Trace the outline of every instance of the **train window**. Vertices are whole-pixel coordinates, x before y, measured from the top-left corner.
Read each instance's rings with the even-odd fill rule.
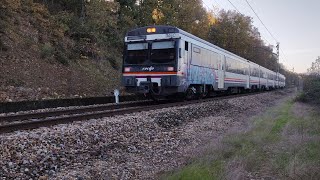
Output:
[[[211,59],[211,64],[212,68],[217,69],[218,69],[218,64],[220,57],[220,55],[219,54],[214,52],[210,52],[211,53],[211,57],[210,61]]]
[[[226,58],[226,71],[229,72],[234,72],[234,68],[233,70],[234,63],[232,59],[228,58]]]
[[[244,63],[240,62],[238,62],[239,64],[239,74],[243,74],[246,75],[247,74],[246,69],[246,65]]]
[[[186,40],[185,43],[185,50],[188,51],[189,47],[188,49],[189,44]]]
[[[260,72],[258,68],[254,69],[256,70],[256,77],[260,77]]]
[[[245,66],[245,75],[249,75],[250,74],[249,70],[248,65],[245,64],[244,68]]]
[[[175,42],[173,41],[165,41],[163,42],[156,42],[152,43],[152,49],[167,49],[174,48],[174,46]]]
[[[175,42],[173,41],[165,41],[163,42],[156,42],[152,43],[151,57],[150,58],[151,62],[156,63],[169,63],[174,61],[176,56],[175,46]]]
[[[196,53],[194,53],[192,53],[191,62],[194,65],[200,66],[204,66],[206,64],[205,61],[204,56],[203,58],[204,54],[205,53],[201,53],[200,55],[200,47],[195,46],[197,45],[192,44],[191,49],[194,52]],[[197,53],[195,52],[199,52]]]
[[[148,54],[148,44],[146,43],[134,43],[132,44],[128,44],[127,47],[127,52],[125,62],[129,64],[141,64],[145,62],[147,58]]]
[[[227,58],[227,62],[226,71],[234,73],[236,73],[236,63],[233,59],[229,58]]]
[[[227,62],[226,71],[233,73],[239,74],[243,74],[244,75],[248,73],[248,71],[247,66],[243,63],[237,60],[229,58],[227,58]]]
[[[208,56],[208,51],[206,49],[202,49],[201,60],[201,65],[205,67],[208,67],[208,65],[210,61],[209,54]]]
[[[260,76],[259,75],[259,72],[257,68],[251,68],[251,72],[250,75],[256,77]]]
[[[267,79],[273,80],[273,74],[269,73],[269,78]]]
[[[195,47],[194,46],[193,51],[196,53],[201,53],[201,50],[199,48]]]
[[[266,73],[264,71],[260,70],[261,77],[260,75],[261,78],[266,78]]]
[[[128,44],[128,50],[139,50],[148,49],[148,44],[146,43],[134,43],[132,44]]]

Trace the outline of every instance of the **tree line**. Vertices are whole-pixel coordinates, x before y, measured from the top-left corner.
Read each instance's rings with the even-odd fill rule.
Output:
[[[204,8],[201,0],[27,0],[20,3],[32,2],[32,4],[40,4],[43,8],[47,9],[48,13],[43,13],[42,18],[48,16],[56,30],[55,38],[51,43],[57,49],[63,51],[62,55],[67,54],[67,58],[76,59],[79,57],[86,57],[96,59],[107,59],[115,65],[120,63],[120,58],[123,47],[123,40],[125,35],[128,30],[138,27],[152,25],[168,25],[175,26],[249,60],[274,71],[280,67],[280,73],[286,74],[286,70],[282,66],[277,63],[277,57],[273,52],[273,46],[265,43],[261,38],[261,36],[257,28],[253,26],[252,18],[234,11],[219,10],[213,11]],[[55,40],[64,37],[68,37],[75,41],[71,48],[62,48],[61,41]],[[39,12],[39,6],[32,12]],[[69,53],[62,49],[68,49]],[[44,44],[48,42],[41,42]]]
[[[315,61],[314,63],[313,61],[310,68],[308,68],[308,73],[314,75],[318,75],[319,77],[320,73],[320,57],[318,57]]]
[[[304,102],[313,103],[320,105],[320,57],[319,57],[313,62],[312,62],[311,66],[308,70],[308,73],[303,75],[302,76],[303,86],[303,90],[297,99]]]

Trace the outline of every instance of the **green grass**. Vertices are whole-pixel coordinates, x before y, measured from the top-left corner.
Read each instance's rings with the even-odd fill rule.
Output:
[[[185,167],[180,171],[173,173],[169,176],[163,179],[172,180],[182,179],[185,180],[193,180],[197,179],[206,180],[212,180],[221,179],[220,175],[222,174],[223,170],[224,163],[221,161],[214,161],[210,163],[199,162],[201,163],[196,163],[189,165]]]
[[[242,167],[248,172],[259,172],[265,175],[271,176],[277,179],[298,179],[302,177],[308,179],[320,178],[316,171],[320,168],[320,138],[319,133],[320,121],[319,114],[310,113],[310,117],[297,118],[292,113],[294,101],[288,101],[278,107],[271,109],[262,116],[254,120],[254,127],[249,131],[231,135],[225,137],[222,142],[222,147],[218,148],[214,147],[205,155],[179,170],[164,175],[164,179],[176,180],[211,179],[226,179],[228,174],[233,169],[228,169],[226,165],[235,162],[240,162]],[[309,172],[307,167],[311,167],[317,169]],[[304,138],[301,142],[298,138]]]
[[[300,158],[304,159],[310,162],[319,162],[320,160],[320,152],[319,154],[320,148],[320,143],[318,142],[310,142],[309,144],[308,142],[303,152],[301,153]]]
[[[290,111],[293,105],[293,102],[289,101],[291,102],[288,102],[281,108],[279,112],[276,112],[280,115],[279,116],[274,122],[272,128],[270,132],[266,137],[266,139],[268,142],[270,141],[274,142],[279,140],[281,138],[281,134],[282,130],[286,125],[289,121],[294,119],[292,115],[291,116],[291,111]]]

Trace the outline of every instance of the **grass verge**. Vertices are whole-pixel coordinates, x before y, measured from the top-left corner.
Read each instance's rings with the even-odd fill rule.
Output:
[[[270,178],[281,179],[320,179],[320,114],[310,110],[307,116],[300,117],[294,113],[295,109],[295,102],[291,101],[287,101],[281,105],[271,109],[264,114],[253,121],[254,125],[249,131],[225,136],[219,146],[210,147],[207,153],[196,159],[191,163],[179,170],[165,174],[162,178],[171,180],[182,179],[248,179]]]

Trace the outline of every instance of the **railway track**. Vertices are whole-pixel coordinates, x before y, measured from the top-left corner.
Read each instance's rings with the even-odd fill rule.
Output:
[[[58,110],[54,111],[20,114],[4,116],[0,116],[0,134],[21,130],[33,129],[41,127],[48,127],[54,125],[73,122],[74,121],[81,121],[91,119],[95,119],[99,118],[132,113],[136,112],[147,111],[178,106],[182,106],[192,104],[207,102],[215,100],[228,99],[245,96],[257,94],[262,92],[258,92],[256,93],[240,94],[228,96],[215,97],[211,98],[188,101],[179,102],[161,101],[157,102],[149,101],[141,101],[137,102],[120,104],[116,105],[106,105],[94,107],[86,107],[74,109]]]

